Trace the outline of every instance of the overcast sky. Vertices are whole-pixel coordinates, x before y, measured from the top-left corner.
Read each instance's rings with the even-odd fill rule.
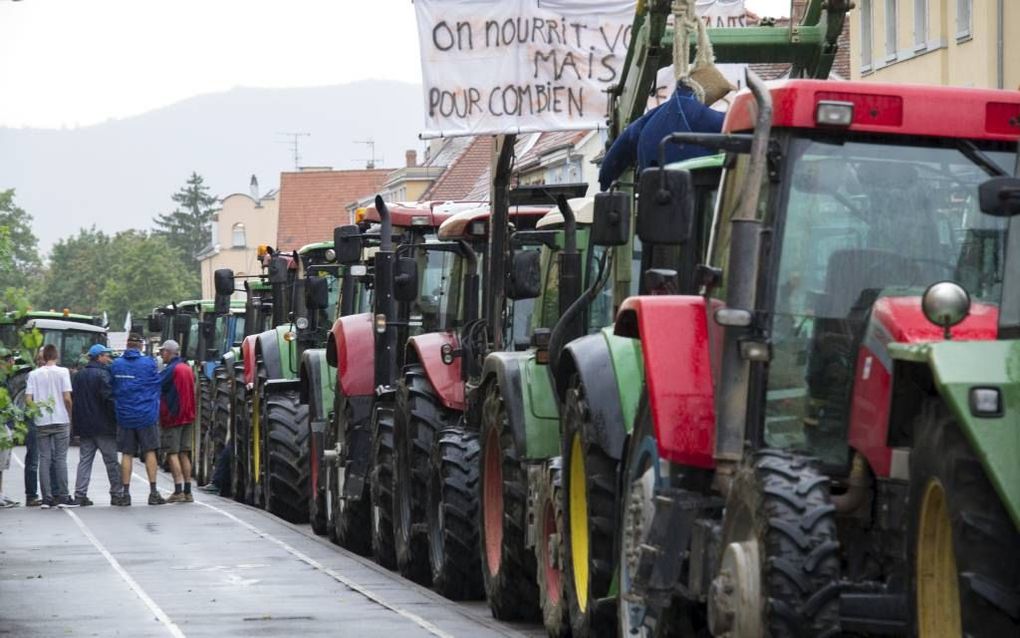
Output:
[[[411,0],[20,0],[0,0],[0,126],[53,128],[81,126],[140,113],[198,95],[237,87],[294,87],[337,84],[371,78],[421,82],[414,11]],[[748,9],[767,15],[788,15],[790,0],[747,0]]]

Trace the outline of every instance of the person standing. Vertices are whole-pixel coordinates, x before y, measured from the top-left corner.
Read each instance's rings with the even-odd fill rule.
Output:
[[[138,335],[132,332],[127,339],[127,348],[122,356],[113,362],[111,367],[113,395],[118,426],[117,437],[118,448],[121,453],[121,476],[123,487],[123,496],[115,505],[131,506],[130,489],[133,457],[139,454],[143,457],[150,486],[149,505],[160,505],[166,502],[156,489],[156,450],[159,446],[159,431],[158,427],[160,396],[160,378],[154,359],[142,355],[141,350],[144,340]]]
[[[42,496],[42,508],[47,509],[55,505],[61,507],[78,507],[68,494],[66,457],[70,438],[70,428],[72,408],[72,388],[69,372],[66,368],[58,366],[58,352],[55,345],[49,344],[42,349],[42,365],[29,373],[26,389],[26,405],[38,405],[40,414],[35,421],[37,446],[39,455],[39,474]]]
[[[191,476],[192,466],[190,457],[194,432],[194,421],[196,412],[195,399],[195,380],[191,368],[181,361],[179,344],[174,340],[167,340],[161,345],[160,354],[165,366],[161,373],[162,381],[160,413],[161,437],[161,445],[166,454],[175,485],[175,493],[166,500],[170,503],[185,502],[193,502],[191,487]]]
[[[101,453],[110,483],[111,504],[116,505],[122,500],[123,488],[120,478],[120,463],[117,456],[117,427],[109,366],[112,360],[110,348],[96,343],[87,352],[89,363],[71,379],[74,398],[72,420],[80,440],[79,448],[80,454],[75,487],[75,502],[82,506],[94,505],[87,495],[94,458],[97,450]]]

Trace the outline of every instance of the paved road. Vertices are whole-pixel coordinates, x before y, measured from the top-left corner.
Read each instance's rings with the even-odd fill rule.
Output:
[[[153,507],[145,504],[148,489],[143,467],[136,461],[132,508],[111,508],[105,471],[96,459],[89,494],[96,506],[67,510],[17,507],[0,511],[0,636],[232,636],[319,635],[402,638],[417,636],[539,636],[545,633],[532,626],[517,627],[493,621],[484,603],[453,603],[311,533],[309,526],[293,526],[263,512],[216,496],[197,494],[195,503]],[[23,502],[22,448],[17,448],[10,470],[4,473],[4,493]],[[68,467],[77,467],[77,448],[70,448]],[[169,477],[161,474],[160,488],[173,488]]]

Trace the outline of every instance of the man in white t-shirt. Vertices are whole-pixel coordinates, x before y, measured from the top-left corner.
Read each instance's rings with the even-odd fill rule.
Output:
[[[70,415],[72,411],[72,387],[68,370],[57,365],[58,353],[54,344],[44,346],[42,353],[43,365],[30,372],[27,380],[26,401],[27,405],[38,404],[41,414],[35,420],[36,433],[39,452],[39,476],[43,502],[41,507],[45,509],[55,506],[64,507],[76,507],[74,500],[69,497],[67,481],[67,453],[70,436]]]

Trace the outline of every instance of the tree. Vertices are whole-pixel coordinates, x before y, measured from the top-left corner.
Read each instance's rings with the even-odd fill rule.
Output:
[[[107,311],[112,326],[120,326],[129,310],[135,318],[146,316],[155,307],[164,305],[171,301],[178,301],[199,296],[201,288],[198,272],[189,269],[180,259],[178,253],[165,236],[135,231],[126,231],[117,234],[113,240],[113,258],[99,296],[101,307]]]
[[[0,477],[9,461],[8,451],[13,445],[22,443],[27,430],[28,420],[39,415],[39,407],[23,408],[14,403],[7,387],[7,379],[14,371],[15,362],[8,359],[9,352],[4,344],[0,342],[0,459],[4,460],[0,468]],[[8,281],[7,277],[18,269],[17,247],[12,238],[12,233],[9,226],[0,224],[0,282]],[[0,313],[6,321],[16,322],[27,310],[27,301],[21,288],[5,286],[0,291]],[[27,333],[19,329],[18,340],[21,345],[31,351],[41,345],[42,337],[38,330]]]
[[[113,238],[94,227],[80,229],[77,235],[59,240],[52,248],[47,269],[39,280],[39,284],[33,291],[32,298],[37,309],[53,309],[70,308],[76,312],[98,315],[105,309],[101,307],[100,296],[110,275],[113,262],[117,257],[113,244]]]
[[[157,234],[165,237],[172,246],[179,251],[186,264],[198,274],[201,264],[194,258],[211,243],[210,225],[214,214],[219,210],[216,198],[208,193],[209,189],[201,176],[193,172],[186,185],[172,195],[172,200],[179,205],[172,213],[158,215],[155,220]]]
[[[32,217],[14,203],[15,190],[0,191],[0,226],[7,228],[7,234],[9,245],[7,259],[10,272],[5,272],[3,282],[7,287],[26,288],[41,267],[41,261],[38,252],[38,240],[31,228]]]

